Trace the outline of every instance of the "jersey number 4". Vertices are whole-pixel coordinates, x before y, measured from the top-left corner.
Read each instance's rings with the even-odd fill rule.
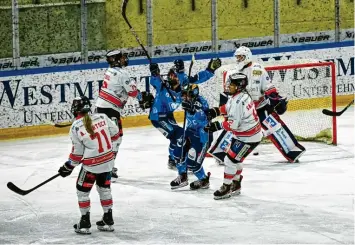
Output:
[[[95,139],[98,141],[99,149],[98,147],[98,152],[100,153],[104,152],[104,149],[102,143],[102,135],[104,139],[105,140],[107,149],[111,149],[111,146],[110,141],[104,129],[103,129],[99,132],[95,132],[94,135],[92,135],[90,136],[92,140],[96,140]]]

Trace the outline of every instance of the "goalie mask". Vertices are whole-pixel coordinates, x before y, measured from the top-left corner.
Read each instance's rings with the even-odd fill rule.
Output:
[[[188,84],[183,87],[182,90],[181,94],[183,99],[185,100],[194,101],[198,98],[199,94],[199,88],[197,84]]]
[[[244,46],[242,46],[235,50],[234,57],[236,58],[237,66],[238,71],[242,71],[248,64],[252,62],[252,53],[250,49]]]
[[[80,113],[85,114],[83,113],[87,113],[91,111],[91,103],[89,99],[85,96],[79,96],[81,97],[77,97],[73,100],[71,108],[71,111],[76,118]]]
[[[242,73],[232,73],[229,77],[228,82],[229,92],[230,94],[234,94],[241,91],[245,90],[247,85],[248,85],[248,79],[246,75]]]
[[[126,54],[123,54],[121,51],[117,50],[110,50],[106,55],[106,59],[110,67],[118,67],[122,68],[128,66],[129,60]]]

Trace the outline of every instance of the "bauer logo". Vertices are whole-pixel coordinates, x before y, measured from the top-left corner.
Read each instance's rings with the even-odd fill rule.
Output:
[[[301,37],[293,36],[291,37],[292,41],[292,43],[301,43],[318,42],[331,41],[330,39],[330,35],[320,35],[316,36],[307,36]]]

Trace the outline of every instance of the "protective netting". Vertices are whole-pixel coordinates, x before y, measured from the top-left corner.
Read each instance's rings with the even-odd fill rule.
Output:
[[[335,93],[332,97],[332,90],[335,86],[335,79],[333,63],[327,62],[321,62],[314,60],[289,60],[287,61],[265,62],[260,62],[268,72],[271,79],[279,91],[280,95],[287,97],[289,101],[287,112],[281,118],[296,136],[300,141],[316,141],[330,143],[335,143],[334,136],[335,132],[333,129],[335,122],[333,118],[322,114],[322,108],[332,108],[332,104],[335,97]],[[233,69],[233,64],[223,66],[217,70],[215,78],[201,89],[202,94],[206,96],[210,105],[218,106],[219,102],[219,93],[224,90],[223,76],[223,72],[227,70]]]

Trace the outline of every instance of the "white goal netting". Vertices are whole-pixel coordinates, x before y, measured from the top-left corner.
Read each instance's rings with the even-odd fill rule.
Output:
[[[289,100],[287,112],[281,116],[282,119],[299,140],[304,141],[317,141],[336,144],[336,132],[335,128],[336,122],[333,118],[322,114],[322,108],[332,108],[333,104],[335,105],[335,94],[333,90],[335,87],[335,73],[334,64],[330,62],[321,62],[317,60],[311,60],[293,60],[269,62],[260,62],[268,72],[271,79],[282,96],[286,96]],[[234,65],[224,65],[216,71],[216,75],[211,82],[203,86],[201,92],[212,106],[218,106],[219,102],[219,93],[224,91],[223,73],[228,70],[232,69]]]

